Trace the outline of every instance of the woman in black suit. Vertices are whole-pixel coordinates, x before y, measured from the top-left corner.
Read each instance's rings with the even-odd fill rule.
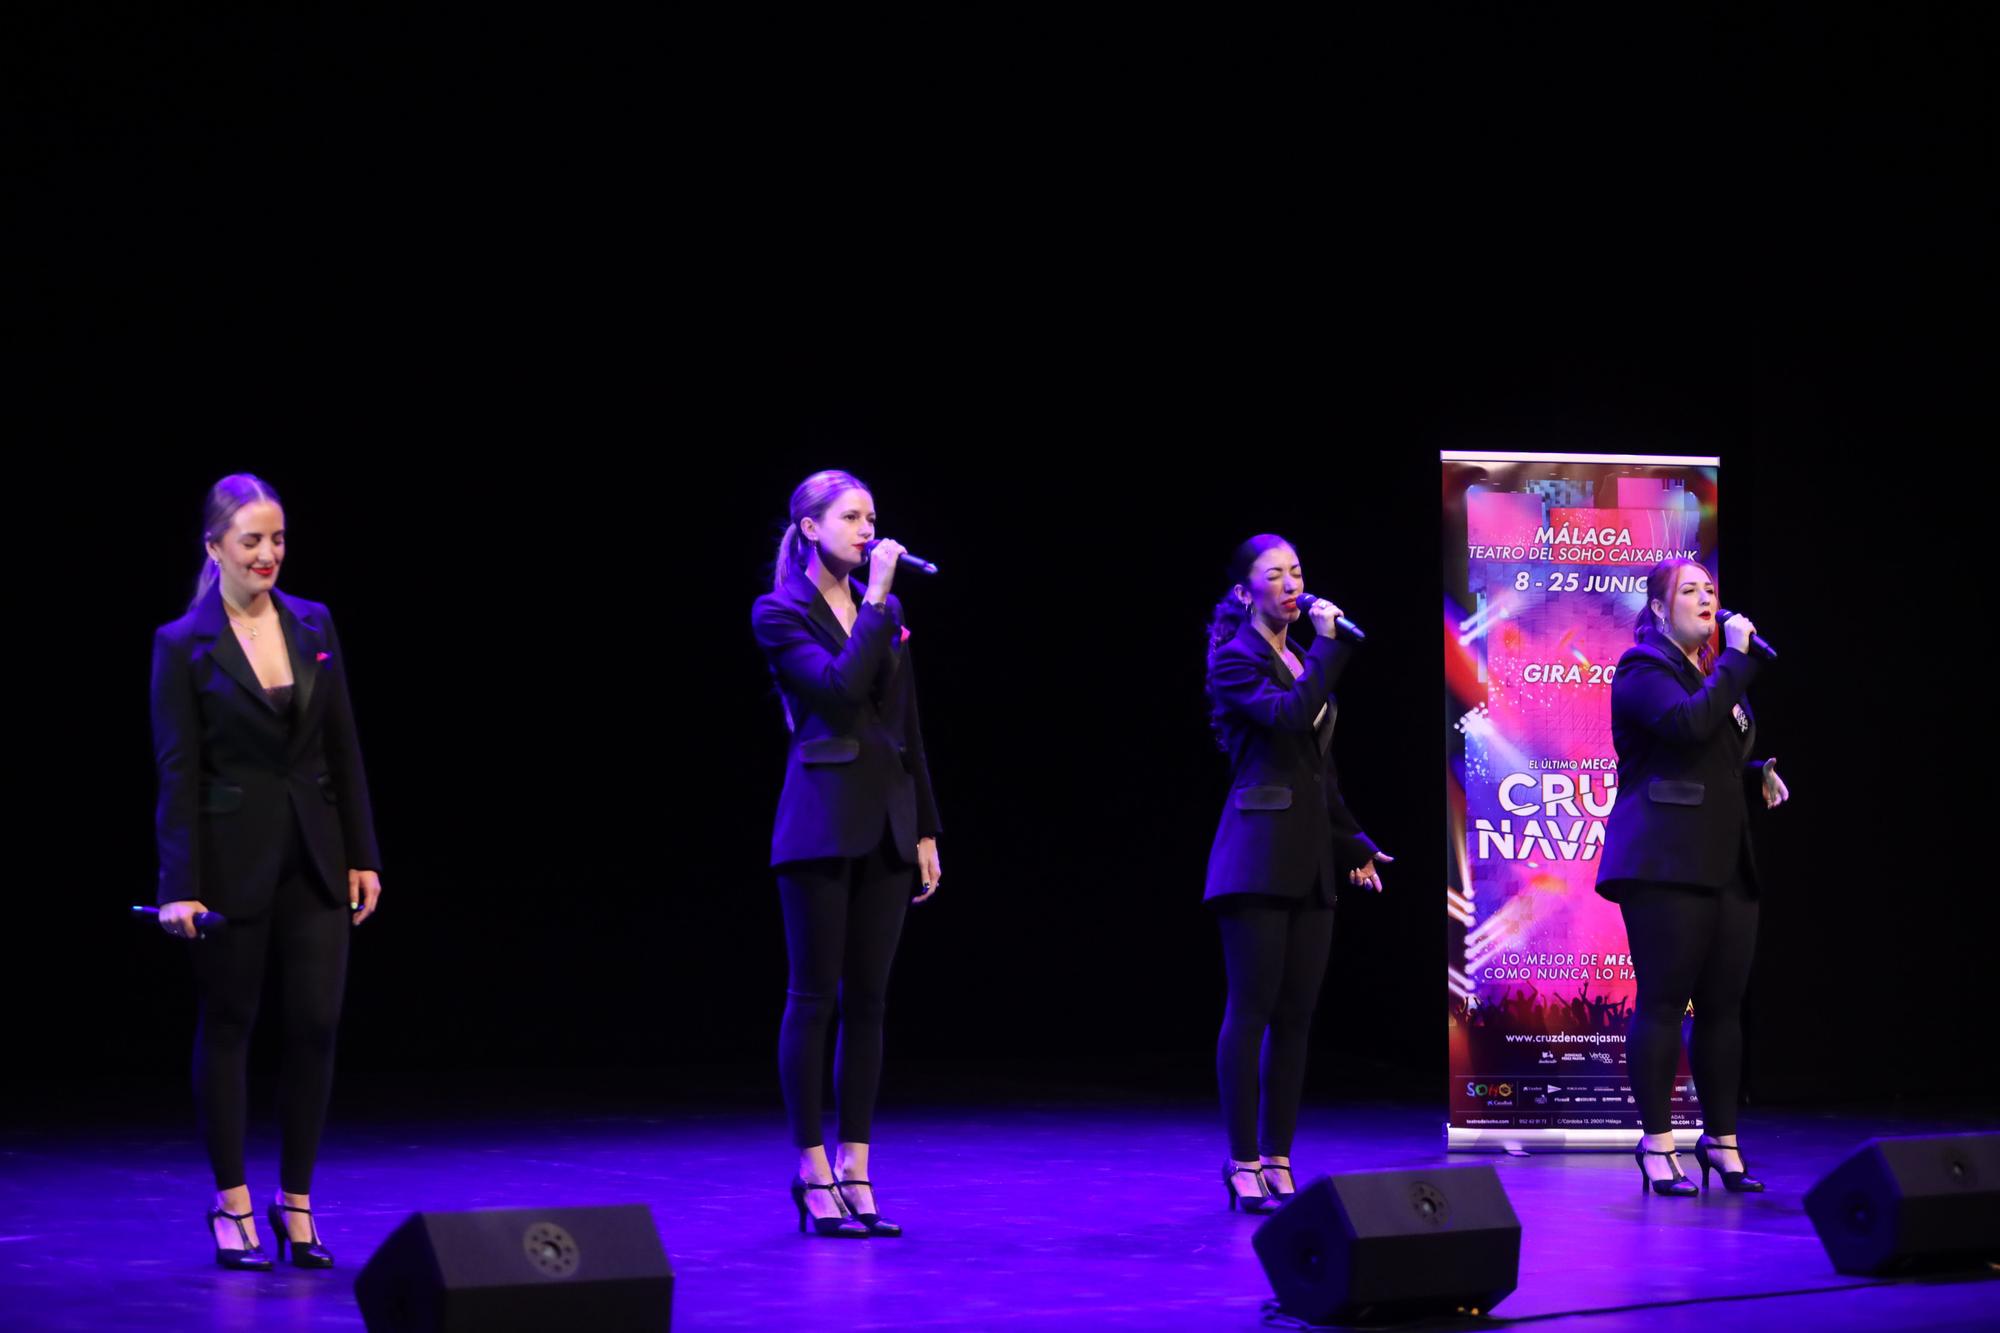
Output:
[[[890,592],[903,548],[893,541],[874,541],[876,517],[869,487],[846,472],[826,471],[810,476],[794,491],[776,562],[773,591],[756,599],[751,621],[780,693],[791,740],[771,845],[788,941],[788,989],[779,1047],[781,1082],[800,1163],[791,1188],[802,1232],[850,1238],[900,1235],[901,1228],[878,1213],[868,1172],[872,1116],[880,1074],[886,988],[907,905],[927,900],[940,886],[939,833],[900,604]],[[839,1145],[831,1165],[825,1150],[821,1106],[826,1037],[837,1009],[840,1032],[834,1061]]]
[[[197,1104],[218,1191],[207,1219],[219,1265],[264,1270],[272,1265],[257,1236],[244,1165],[247,1052],[268,954],[276,952],[285,994],[280,1191],[266,1213],[279,1253],[301,1268],[330,1268],[334,1258],[319,1241],[311,1210],[311,1182],[329,1091],[350,930],[374,914],[382,887],[368,789],[354,727],[341,648],[328,609],[274,588],[287,546],[283,511],[275,491],[252,475],[224,476],[210,491],[203,514],[206,563],[188,613],[155,631],[150,704],[158,777],[159,925],[189,940],[200,1005],[194,1064]],[[211,910],[225,918],[225,928],[201,936],[195,917]]]
[[[1391,861],[1360,828],[1342,800],[1330,747],[1337,709],[1331,689],[1352,653],[1353,639],[1337,637],[1338,607],[1320,599],[1309,610],[1316,637],[1302,655],[1288,641],[1305,585],[1297,555],[1284,539],[1265,533],[1242,544],[1232,561],[1232,588],[1217,606],[1211,628],[1206,682],[1218,744],[1230,758],[1230,790],[1211,849],[1204,895],[1220,926],[1229,997],[1218,1046],[1217,1071],[1231,1160],[1223,1170],[1231,1206],[1264,1213],[1295,1192],[1289,1155],[1302,1092],[1310,1024],[1332,946],[1337,878],[1378,893],[1382,886],[1377,864]]]
[[[1634,1154],[1647,1186],[1665,1195],[1696,1195],[1675,1154],[1669,1102],[1679,1057],[1681,1018],[1691,998],[1695,1011],[1690,1060],[1707,1130],[1695,1147],[1705,1189],[1713,1167],[1731,1192],[1760,1191],[1763,1184],[1746,1174],[1736,1142],[1736,1117],[1742,1056],[1741,1003],[1749,977],[1757,927],[1759,882],[1748,822],[1747,787],[1756,786],[1769,808],[1789,797],[1772,760],[1750,760],[1756,732],[1746,693],[1760,662],[1749,650],[1755,627],[1741,614],[1721,625],[1722,649],[1716,649],[1718,604],[1714,577],[1697,561],[1667,561],[1653,567],[1635,632],[1636,643],[1617,663],[1611,694],[1613,740],[1618,760],[1618,799],[1608,820],[1597,891],[1621,906],[1636,974],[1637,995],[1630,1028],[1628,1066],[1645,1133]]]

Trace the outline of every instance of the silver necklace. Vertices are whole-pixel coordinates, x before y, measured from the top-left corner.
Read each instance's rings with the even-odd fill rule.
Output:
[[[234,626],[240,630],[247,629],[251,639],[256,640],[259,636],[259,627],[254,623],[243,619],[237,616],[225,598],[223,598],[225,611]]]

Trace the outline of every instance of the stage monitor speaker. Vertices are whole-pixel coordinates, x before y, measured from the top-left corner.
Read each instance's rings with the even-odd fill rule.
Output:
[[[667,1330],[670,1326],[674,1274],[647,1206],[635,1205],[413,1213],[388,1236],[356,1277],[355,1293],[367,1329],[372,1333],[515,1333],[528,1330]]]
[[[1880,1138],[1869,1140],[1824,1176],[1805,1195],[1804,1206],[1835,1270],[1849,1274],[1882,1275],[1949,1269],[2000,1260],[2000,1133]]]
[[[1312,1324],[1382,1322],[1464,1311],[1485,1313],[1517,1287],[1521,1227],[1492,1166],[1463,1166],[1437,1169],[1358,1172],[1317,1178],[1260,1225],[1252,1242],[1284,1313]]]

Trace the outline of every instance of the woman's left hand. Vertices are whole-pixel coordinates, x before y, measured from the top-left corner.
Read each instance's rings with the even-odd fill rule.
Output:
[[[1384,888],[1376,862],[1392,863],[1395,858],[1378,849],[1367,864],[1350,872],[1350,884],[1379,893]]]
[[[1762,792],[1767,808],[1775,808],[1789,799],[1789,789],[1776,770],[1775,765],[1777,761],[1775,756],[1764,763],[1762,774]]]
[[[941,865],[935,838],[928,837],[918,840],[917,851],[919,875],[923,890],[912,899],[912,903],[921,903],[932,897],[938,889],[941,879]]]
[[[359,926],[375,913],[381,892],[381,885],[378,872],[371,870],[348,869],[348,893],[350,909],[354,914],[352,924]]]

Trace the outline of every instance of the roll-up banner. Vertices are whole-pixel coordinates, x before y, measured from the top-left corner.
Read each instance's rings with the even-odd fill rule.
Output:
[[[1626,1072],[1626,1030],[1634,998],[1634,976],[1619,909],[1593,892],[1607,817],[1618,796],[1610,724],[1610,689],[1617,659],[1632,642],[1649,570],[1662,558],[1693,557],[1717,572],[1717,457],[1450,451],[1442,453],[1448,849],[1449,1147],[1629,1148],[1641,1131]],[[1675,1132],[1698,1130],[1699,1112],[1684,1061],[1672,1098]]]

